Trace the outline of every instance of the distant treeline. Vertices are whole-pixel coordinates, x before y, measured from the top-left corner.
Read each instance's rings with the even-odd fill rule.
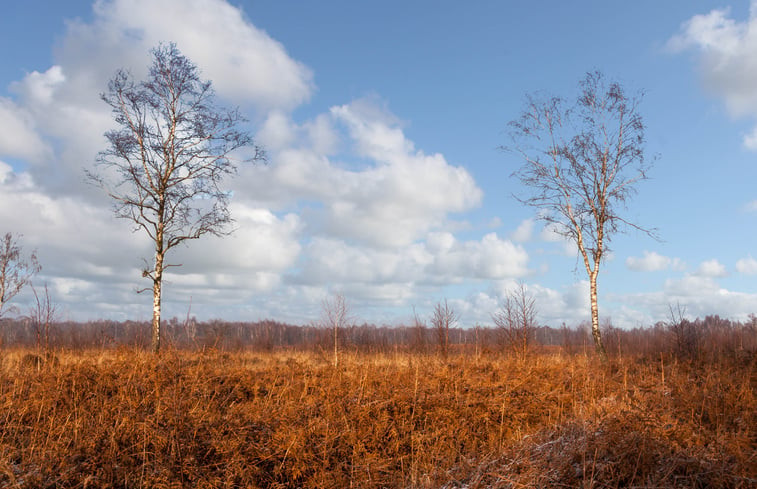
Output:
[[[757,353],[757,317],[745,322],[728,320],[712,314],[703,319],[662,322],[646,328],[622,329],[607,325],[602,329],[608,352],[612,356],[670,353],[691,358],[706,354]],[[164,341],[168,347],[190,350],[204,349],[270,351],[278,349],[328,350],[333,347],[333,329],[309,325],[294,325],[272,320],[252,322],[234,322],[219,320],[199,321],[194,318],[187,320],[172,319],[163,322]],[[148,348],[150,344],[150,323],[146,321],[124,321],[102,320],[83,322],[58,322],[45,326],[27,318],[1,320],[0,339],[4,347],[71,349],[131,347]],[[372,352],[403,351],[433,353],[439,350],[438,335],[433,328],[423,325],[380,326],[365,323],[338,329],[339,349],[347,351]],[[505,353],[520,346],[511,344],[509,332],[501,328],[477,326],[450,328],[448,333],[450,353]],[[589,323],[572,327],[538,326],[530,329],[529,347],[535,350],[559,350],[570,354],[590,352],[593,348]]]

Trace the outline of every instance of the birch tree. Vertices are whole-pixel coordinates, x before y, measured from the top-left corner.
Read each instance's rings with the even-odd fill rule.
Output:
[[[98,155],[95,171],[88,172],[89,180],[104,189],[115,202],[115,215],[133,222],[136,230],[144,232],[154,244],[154,257],[151,263],[146,260],[142,275],[151,281],[153,295],[152,350],[158,352],[161,344],[160,327],[162,282],[166,269],[177,265],[166,262],[167,253],[179,245],[207,234],[221,236],[229,234],[232,221],[228,208],[230,193],[220,187],[225,176],[236,173],[236,164],[231,155],[245,147],[249,147],[251,156],[245,160],[260,160],[265,157],[248,134],[239,127],[245,121],[238,110],[226,110],[216,104],[211,82],[201,80],[198,68],[171,43],[160,45],[151,51],[152,61],[147,78],[143,81],[135,81],[129,71],[119,70],[109,83],[107,91],[100,98],[110,106],[118,128],[105,133],[109,146]]]
[[[641,96],[628,96],[619,83],[607,81],[600,72],[589,72],[581,82],[578,96],[574,102],[558,97],[528,96],[525,110],[520,117],[509,124],[512,145],[504,149],[518,153],[524,162],[514,174],[528,190],[527,195],[518,200],[539,210],[538,215],[560,235],[575,243],[589,279],[592,333],[597,353],[606,356],[599,327],[598,296],[598,276],[611,239],[615,233],[632,227],[652,236],[652,231],[643,228],[624,217],[628,201],[637,191],[637,184],[646,178],[650,163],[644,152],[644,125],[638,109]]]

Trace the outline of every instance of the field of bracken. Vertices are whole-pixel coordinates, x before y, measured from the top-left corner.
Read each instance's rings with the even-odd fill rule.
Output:
[[[608,487],[757,487],[757,374],[754,355],[735,355],[708,361],[682,361],[669,356],[615,358],[603,363],[590,356],[549,352],[535,353],[525,359],[493,354],[452,354],[447,359],[431,354],[395,353],[374,354],[344,353],[335,368],[329,356],[315,352],[278,351],[269,353],[167,351],[158,356],[132,349],[55,352],[57,361],[30,362],[29,351],[5,350],[0,369],[0,487],[140,488],[177,487],[435,488]]]

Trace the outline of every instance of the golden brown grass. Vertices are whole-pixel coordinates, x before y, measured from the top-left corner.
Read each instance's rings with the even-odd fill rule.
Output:
[[[431,355],[343,355],[337,369],[319,354],[288,352],[266,354],[167,352],[158,357],[138,351],[57,352],[58,364],[48,363],[37,369],[23,368],[24,351],[4,352],[0,376],[0,487],[368,487],[428,488],[609,487],[757,487],[757,376],[754,358],[705,364],[679,363],[662,358],[614,360],[605,366],[581,355],[537,354],[524,361],[500,357],[452,356],[446,363]]]

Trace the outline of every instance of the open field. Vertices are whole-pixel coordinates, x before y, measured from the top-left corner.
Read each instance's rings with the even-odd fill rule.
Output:
[[[613,359],[605,365],[586,355],[536,354],[526,360],[494,355],[454,355],[444,362],[440,356],[416,354],[343,354],[337,369],[326,354],[281,351],[272,353],[166,352],[158,357],[136,350],[57,352],[58,363],[36,364],[23,359],[27,351],[4,351],[0,371],[0,487],[368,487],[428,488],[611,487],[757,487],[757,374],[754,355],[705,363],[681,362],[666,356]]]

